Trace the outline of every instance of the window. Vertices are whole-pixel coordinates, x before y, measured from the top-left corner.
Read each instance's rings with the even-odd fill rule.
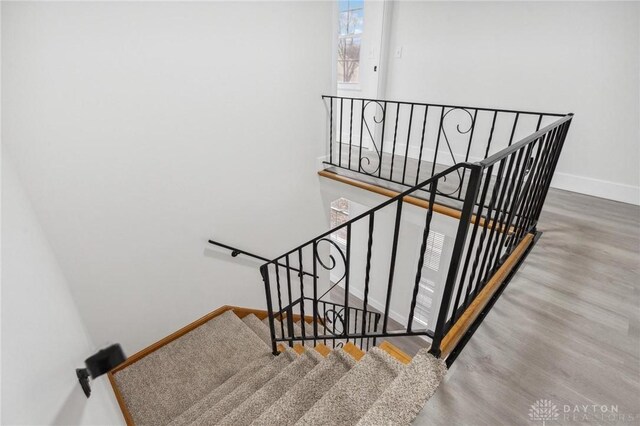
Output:
[[[339,198],[331,203],[331,228],[334,228],[348,221],[349,217],[350,201],[344,198]],[[346,249],[347,237],[347,231],[345,226],[339,230],[331,234],[332,240],[338,244],[342,249]]]
[[[339,31],[337,49],[337,79],[338,83],[359,83],[360,56],[362,36],[364,12],[364,0],[339,0]]]
[[[427,239],[427,243],[424,258],[424,262],[422,268],[418,295],[414,312],[414,319],[426,327],[431,325],[434,312],[433,307],[433,302],[435,294],[435,282],[431,279],[439,270],[445,238],[444,234],[431,230]]]

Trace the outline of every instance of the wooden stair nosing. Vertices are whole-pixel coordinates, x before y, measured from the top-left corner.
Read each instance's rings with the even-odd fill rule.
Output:
[[[391,356],[400,362],[404,364],[411,364],[412,358],[407,354],[394,345],[387,341],[384,341],[377,346],[386,352]]]
[[[343,346],[343,350],[353,357],[356,361],[358,361],[363,357],[364,357],[366,353],[352,343],[348,342]]]

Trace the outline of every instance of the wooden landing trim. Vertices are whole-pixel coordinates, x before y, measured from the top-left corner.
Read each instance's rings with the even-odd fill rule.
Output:
[[[404,364],[411,364],[412,358],[404,352],[392,344],[387,341],[384,341],[377,346],[386,352],[391,356],[400,362]]]
[[[182,328],[162,339],[143,349],[126,359],[125,362],[113,369],[110,373],[115,373],[129,366],[155,351],[202,325],[214,318],[230,310],[234,312],[241,319],[249,315],[253,314],[261,320],[265,319],[268,315],[267,310],[262,310],[229,305],[225,305],[202,317]],[[312,316],[305,316],[305,320],[308,324],[313,321]],[[299,321],[302,319],[301,315],[295,314],[293,316],[295,321]]]
[[[317,173],[323,177],[349,185],[391,198],[398,196],[400,192],[392,190],[376,185],[349,178],[327,170],[322,170]],[[462,213],[460,210],[436,203],[434,202],[433,211],[453,218],[459,220],[461,219]],[[411,196],[405,196],[402,201],[425,209],[429,209],[429,202],[425,200]],[[499,225],[496,229],[497,232],[503,233],[506,225]],[[479,225],[484,227],[486,222],[485,218],[480,218]],[[471,223],[475,223],[477,219],[475,214],[471,219]],[[509,233],[514,232],[514,227],[510,226]],[[488,221],[488,227],[491,227],[493,221]]]
[[[128,426],[134,425],[133,419],[130,413],[122,395],[115,381],[114,374],[120,371],[159,349],[209,321],[214,318],[232,309],[241,318],[254,312],[250,309],[242,308],[233,306],[225,305],[202,317],[160,340],[129,357],[121,364],[106,374],[108,378],[119,406],[122,412],[125,421]]]
[[[254,312],[249,309],[226,305],[225,305],[202,317],[182,328],[162,339],[145,348],[126,359],[125,362],[113,369],[110,373],[115,373],[133,364],[143,358],[184,335],[214,318],[230,310],[238,311],[237,315],[241,318]]]
[[[504,281],[507,276],[513,269],[524,254],[534,239],[534,234],[527,234],[512,253],[484,287],[458,320],[444,337],[441,343],[441,358],[446,358],[453,350],[487,304],[491,298]]]
[[[124,419],[127,426],[134,426],[135,424],[122,395],[118,388],[113,375],[111,372],[107,372],[107,376],[111,386],[114,392],[115,397],[121,411]]]
[[[400,194],[399,192],[375,185],[340,175],[326,170],[318,171],[318,175],[336,181],[388,197],[392,198]],[[434,212],[440,213],[460,220],[461,214],[459,210],[435,203],[433,208]],[[429,202],[412,196],[404,196],[404,202],[427,209],[429,206]]]
[[[343,346],[343,350],[353,357],[356,361],[358,361],[363,357],[365,356],[365,352],[364,352],[359,348],[352,343],[348,342]]]

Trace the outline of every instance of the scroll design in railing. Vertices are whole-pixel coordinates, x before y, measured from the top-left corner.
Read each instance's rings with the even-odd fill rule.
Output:
[[[440,131],[442,135],[453,165],[463,161],[468,161],[477,113],[477,109],[473,115],[467,108],[459,107],[451,107],[445,112],[444,107],[442,110],[442,116],[440,120]],[[450,134],[447,133],[447,118],[453,111],[463,111],[462,117],[468,117],[469,121],[468,128],[464,127],[460,127],[466,119],[460,119],[452,123],[456,131],[461,135],[470,134],[467,146],[466,155],[464,159],[457,159],[451,146]],[[458,178],[458,183],[455,188],[444,191],[440,188],[438,193],[444,195],[452,196],[456,194],[460,195],[462,188],[464,176],[459,169],[455,171]],[[437,163],[440,139],[438,136],[433,161],[431,175],[435,175],[435,168]],[[417,175],[419,176],[420,161],[421,155],[418,159],[418,170]],[[443,176],[443,182],[447,181],[448,176]],[[448,119],[449,123],[451,123],[451,119]],[[425,119],[426,122],[426,114]]]
[[[344,268],[344,272],[341,277],[334,281],[333,285],[330,289],[325,292],[325,294],[334,286],[338,284],[345,278],[346,274],[346,256],[341,247],[334,241],[330,238],[322,238],[314,242],[315,247],[314,248],[315,258],[320,265],[327,271],[333,271],[338,265],[333,254],[332,255],[329,249],[329,259],[330,263],[329,265],[324,262],[321,256],[320,250],[318,250],[320,243],[326,242],[329,246],[334,248],[338,253],[341,260]],[[322,297],[320,295],[320,300]]]
[[[378,172],[380,172],[382,161],[382,151],[376,143],[375,132],[375,125],[383,123],[385,116],[385,107],[378,101],[363,101],[363,104],[361,114],[361,128],[359,152],[359,167],[358,171],[365,173],[365,174],[374,176]],[[363,143],[362,138],[362,125],[366,130],[376,153],[377,165],[374,170],[366,170],[363,163],[366,159],[367,167],[371,165],[371,159],[367,156],[362,156]],[[378,118],[376,117],[377,111],[375,108],[372,117],[374,129],[372,130],[370,126],[366,115],[367,109],[372,104],[380,108],[382,115]]]
[[[543,123],[560,118],[562,114],[450,105],[332,96],[322,96],[329,104],[329,157],[325,164],[402,185],[413,186],[437,173],[437,164],[450,165],[488,157],[491,152],[510,146],[517,133],[537,131]],[[440,186],[440,194],[462,202],[462,192],[467,179],[466,171],[457,171],[455,178],[450,175],[448,184]],[[456,135],[469,137],[460,138],[460,143],[456,143]],[[351,158],[357,156],[356,162]]]

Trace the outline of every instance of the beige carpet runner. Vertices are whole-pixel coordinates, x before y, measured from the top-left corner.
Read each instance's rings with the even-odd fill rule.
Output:
[[[446,372],[445,364],[422,349],[407,366],[377,347],[372,348],[358,361],[342,349],[318,351],[307,344],[305,351],[289,349],[277,356],[270,354],[269,328],[253,314],[239,319],[232,311],[228,311],[114,374],[115,382],[136,425],[261,425],[409,425],[435,391]]]

